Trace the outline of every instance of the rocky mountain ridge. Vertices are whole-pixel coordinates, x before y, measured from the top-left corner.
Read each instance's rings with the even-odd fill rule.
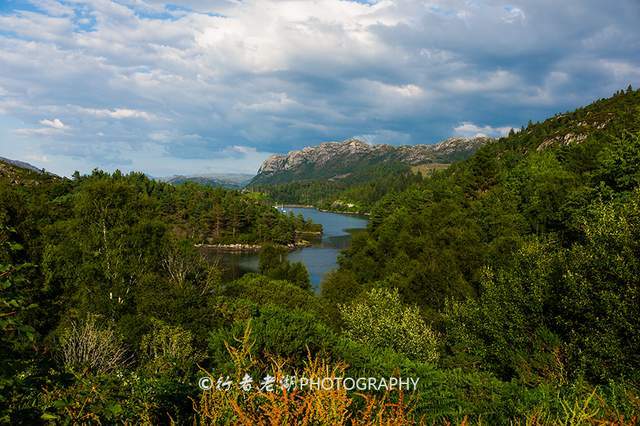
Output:
[[[369,165],[381,162],[395,161],[410,165],[415,165],[427,163],[448,163],[468,157],[480,147],[489,142],[491,138],[483,137],[466,138],[462,137],[453,137],[436,144],[426,144],[395,146],[384,144],[370,144],[358,138],[353,138],[340,142],[325,142],[313,147],[306,147],[301,150],[292,151],[284,155],[274,155],[264,161],[252,183],[268,183],[274,178],[278,180],[296,177],[301,178],[309,178],[330,177],[344,173],[349,173],[351,168],[355,165],[365,163]]]

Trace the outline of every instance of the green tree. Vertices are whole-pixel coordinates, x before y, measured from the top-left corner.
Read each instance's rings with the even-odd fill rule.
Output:
[[[310,278],[306,267],[301,262],[290,262],[286,259],[287,249],[285,248],[273,245],[264,245],[260,252],[259,263],[259,272],[271,278],[289,281],[306,290],[311,290]]]

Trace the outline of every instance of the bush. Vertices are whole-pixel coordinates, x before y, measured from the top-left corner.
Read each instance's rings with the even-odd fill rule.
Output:
[[[311,313],[296,309],[285,309],[272,306],[268,306],[261,309],[251,320],[252,337],[251,354],[263,359],[269,356],[275,355],[300,361],[304,359],[309,351],[313,353],[328,352],[335,342],[336,337],[332,330]],[[222,360],[228,359],[226,346],[237,340],[237,336],[242,335],[247,325],[247,321],[238,321],[229,328],[221,329],[212,333],[209,340],[210,358],[218,362]]]
[[[60,356],[65,367],[72,371],[80,373],[107,373],[122,369],[126,366],[128,361],[125,349],[119,338],[111,328],[99,326],[96,322],[96,316],[90,315],[84,321],[78,322],[74,321],[62,334],[60,341]]]
[[[235,299],[245,299],[250,300],[261,306],[272,305],[286,307],[290,309],[299,309],[315,313],[322,317],[326,314],[327,307],[325,303],[310,292],[302,289],[298,286],[287,281],[271,279],[267,277],[255,274],[246,274],[240,279],[226,285],[224,291],[223,296]]]
[[[259,265],[259,272],[271,278],[281,280],[285,280],[290,282],[305,290],[311,290],[311,285],[309,275],[305,265],[299,262],[289,262],[286,258],[287,250],[282,247],[271,245],[265,245],[260,252]]]
[[[345,335],[352,339],[374,347],[389,347],[412,358],[432,362],[438,360],[438,340],[434,331],[426,325],[419,312],[418,307],[403,306],[397,289],[375,288],[349,304],[341,305],[340,310],[345,326]]]
[[[157,320],[153,320],[153,328],[152,332],[143,336],[141,344],[141,349],[145,363],[145,369],[152,374],[162,373],[181,374],[185,374],[194,370],[198,361],[198,357],[192,345],[193,337],[190,332],[177,326],[171,326]]]

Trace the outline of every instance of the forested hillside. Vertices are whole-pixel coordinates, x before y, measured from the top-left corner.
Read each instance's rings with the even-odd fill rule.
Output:
[[[442,333],[446,364],[492,372],[502,379],[534,383],[562,380],[603,384],[615,379],[638,381],[640,341],[640,258],[640,92],[629,90],[575,111],[532,125],[484,147],[468,160],[457,163],[404,191],[388,195],[373,207],[368,233],[360,235],[340,260],[341,268],[324,286],[325,293],[344,302],[370,288],[397,287],[404,303],[417,304],[424,315]]]
[[[257,196],[192,184],[173,186],[149,180],[142,175],[95,173],[63,180],[41,175],[18,182],[0,178],[0,328],[0,422],[15,424],[364,424],[617,424],[638,424],[640,397],[640,92],[629,90],[586,107],[525,128],[484,147],[469,159],[415,181],[384,183],[386,195],[372,205],[369,227],[340,258],[340,267],[323,282],[320,296],[310,290],[302,267],[288,264],[277,245],[293,240],[296,229],[308,229],[314,225],[278,214]],[[236,240],[277,243],[264,248],[259,273],[224,283],[217,265],[205,262],[193,248],[195,242]],[[281,380],[292,373],[314,378],[419,377],[416,392],[339,390],[288,390]],[[276,390],[260,390],[263,377],[276,380]],[[248,376],[255,381],[250,392],[237,387]],[[199,388],[202,377],[214,383],[207,391]]]
[[[413,173],[410,166],[400,163],[393,162],[382,165],[378,165],[355,170],[348,176],[338,179],[324,179],[297,181],[288,183],[269,185],[252,185],[250,190],[263,193],[278,203],[312,205],[322,209],[335,211],[367,213],[374,204],[389,192],[398,192],[421,180],[423,176],[419,173]]]
[[[411,145],[395,147],[390,145],[370,145],[357,139],[351,139],[340,143],[336,142],[325,143],[281,156],[273,156],[264,162],[257,175],[247,186],[253,190],[263,192],[279,203],[312,205],[327,210],[364,213],[368,212],[374,203],[387,193],[400,191],[437,169],[445,168],[453,162],[467,158],[483,145],[490,143],[491,139],[484,137],[467,138],[453,137],[432,145]]]

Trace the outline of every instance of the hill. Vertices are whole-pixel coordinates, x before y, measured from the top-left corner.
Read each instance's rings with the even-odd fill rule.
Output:
[[[388,194],[372,207],[368,231],[355,238],[351,247],[340,260],[340,270],[323,284],[323,291],[341,303],[372,287],[397,287],[404,302],[417,305],[446,336],[449,366],[479,366],[503,379],[532,383],[549,380],[561,370],[565,381],[580,377],[597,384],[619,376],[638,380],[640,317],[638,307],[640,231],[640,91],[628,90],[576,110],[534,123],[478,150],[474,155],[399,192]]]
[[[293,151],[286,155],[271,157],[264,162],[257,175],[248,185],[252,189],[266,193],[277,202],[281,203],[313,205],[323,209],[356,213],[367,213],[373,204],[387,193],[400,191],[436,170],[448,167],[453,162],[469,157],[478,149],[493,140],[483,137],[475,138],[450,138],[434,145],[393,146],[389,145],[371,145],[357,139],[351,139],[341,142],[328,142],[315,147],[307,147],[300,151]]]
[[[230,189],[242,189],[253,177],[254,175],[229,173],[230,174],[217,174],[195,175],[183,176],[185,175],[175,175],[170,177],[159,179],[165,182],[172,184],[179,184],[189,182],[198,183],[202,185],[214,187],[220,187]]]
[[[24,184],[37,183],[48,180],[52,178],[57,178],[57,176],[47,172],[43,169],[38,168],[28,163],[16,160],[9,159],[4,157],[0,157],[0,179],[5,179],[14,184]]]
[[[341,142],[326,142],[314,147],[309,147],[296,151],[292,151],[285,155],[275,155],[267,159],[260,168],[256,177],[251,181],[250,185],[276,184],[304,180],[329,179],[344,179],[361,170],[384,164],[395,163],[410,165],[415,165],[429,163],[449,163],[467,157],[481,146],[488,142],[488,138],[479,137],[475,138],[451,138],[434,145],[393,146],[385,144],[373,145],[356,138],[349,139]]]

